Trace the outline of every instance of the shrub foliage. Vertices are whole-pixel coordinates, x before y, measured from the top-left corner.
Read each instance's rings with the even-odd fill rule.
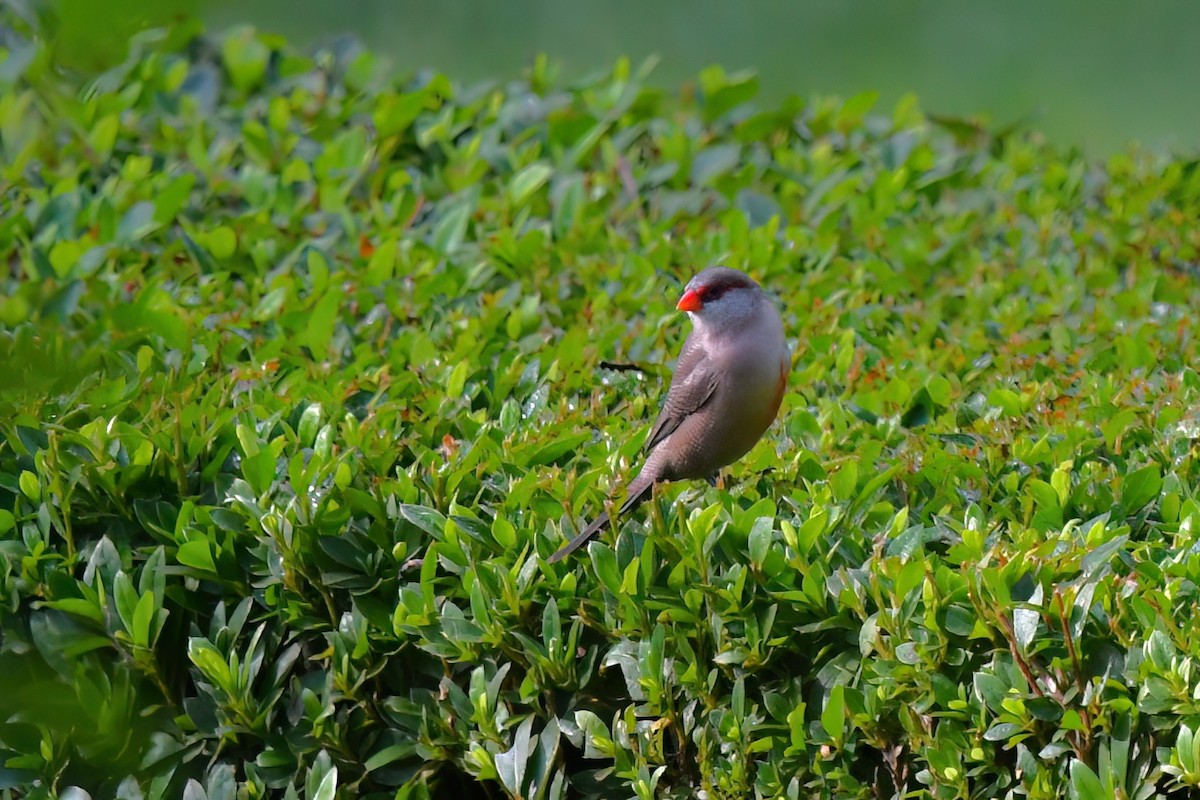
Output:
[[[1185,797],[1200,781],[1196,608],[1200,403],[1195,316],[1200,177],[1194,162],[1129,150],[1100,161],[1045,146],[1036,135],[926,116],[911,99],[878,114],[870,96],[754,105],[755,78],[710,68],[680,94],[653,89],[630,64],[567,86],[541,61],[520,80],[462,89],[436,73],[398,80],[350,41],[302,56],[278,39],[244,30],[208,37],[191,22],[139,36],[122,64],[86,84],[58,69],[37,31],[9,11],[0,74],[0,248],[0,788],[10,797],[657,797]],[[677,484],[565,564],[543,561],[629,477],[687,323],[672,308],[682,281],[713,262],[747,269],[778,297],[796,356],[781,422],[717,487]]]

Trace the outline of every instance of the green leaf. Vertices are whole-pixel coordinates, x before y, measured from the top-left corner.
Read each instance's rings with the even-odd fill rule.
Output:
[[[1000,711],[1002,707],[1001,703],[1007,694],[1008,686],[996,676],[980,672],[974,675],[974,687],[981,700],[990,708],[995,711]]]
[[[363,768],[368,772],[373,772],[395,762],[409,757],[415,753],[415,744],[397,744],[383,748],[367,759],[363,764]]]
[[[1021,726],[1013,723],[996,723],[986,730],[983,737],[986,741],[1006,741],[1012,737],[1022,732]]]
[[[393,279],[397,256],[397,243],[395,239],[387,239],[376,247],[369,260],[364,278],[367,286],[378,286]]]
[[[43,604],[47,607],[86,618],[102,626],[104,622],[104,615],[101,609],[93,602],[80,598],[65,598],[58,600],[48,601]]]
[[[262,297],[256,305],[252,315],[254,319],[261,322],[273,319],[280,313],[288,299],[290,293],[288,287],[281,286],[273,289]]]
[[[270,53],[267,47],[249,28],[240,30],[226,37],[222,50],[222,56],[227,72],[235,87],[244,92],[250,90],[263,81],[266,74],[268,60]]]
[[[121,218],[116,233],[116,238],[119,242],[130,244],[143,239],[159,227],[159,223],[155,219],[155,205],[149,201],[140,201],[132,205]]]
[[[1000,388],[992,391],[988,396],[988,400],[989,404],[999,407],[1007,416],[1015,416],[1023,413],[1023,405],[1020,395],[1009,389]]]
[[[774,517],[760,517],[755,520],[748,537],[750,561],[756,565],[761,565],[766,556],[774,534]]]
[[[848,461],[831,477],[831,484],[835,496],[840,500],[848,500],[854,497],[858,479],[858,466],[856,461]]]
[[[113,584],[113,594],[119,618],[127,631],[132,635],[135,627],[136,610],[140,601],[139,596],[127,574],[123,571],[118,571],[114,577]]]
[[[830,691],[824,708],[821,714],[821,724],[832,741],[837,745],[841,745],[845,723],[844,687],[840,684],[836,684]]]
[[[343,295],[340,289],[331,289],[320,298],[307,317],[305,325],[299,336],[300,342],[309,347],[318,358],[323,359],[328,357]]]
[[[1013,623],[1016,639],[1022,648],[1028,648],[1035,638],[1041,618],[1040,614],[1037,610],[1016,607],[1013,611]]]
[[[175,222],[179,214],[187,205],[191,193],[196,183],[196,175],[190,172],[174,177],[165,189],[157,193],[154,199],[154,222],[161,226]]]
[[[332,766],[322,779],[316,791],[312,796],[311,800],[332,800],[336,797],[338,777],[338,767]]]
[[[719,177],[729,172],[739,164],[741,157],[741,146],[736,143],[726,143],[706,148],[696,155],[693,161],[691,171],[691,180],[695,185],[704,186],[709,184]]]
[[[535,163],[527,166],[518,172],[513,178],[509,185],[509,197],[514,206],[519,207],[525,205],[534,194],[546,184],[552,174],[552,167],[542,163]]]
[[[158,609],[153,594],[145,593],[140,598],[135,608],[132,618],[131,637],[135,645],[146,647],[153,645],[151,625]]]
[[[210,547],[209,541],[198,539],[181,544],[178,549],[176,557],[180,564],[210,575],[215,575],[217,571]]]
[[[110,157],[117,139],[120,127],[119,115],[109,114],[98,120],[91,129],[88,136],[88,141],[97,158],[102,160]]]
[[[377,107],[372,118],[376,129],[380,138],[398,135],[407,130],[426,105],[427,95],[422,91],[402,94],[384,94],[380,96]]]
[[[751,100],[759,91],[759,82],[757,76],[749,72],[745,72],[728,75],[719,67],[709,67],[701,72],[699,76],[700,85],[704,93],[704,108],[705,118],[710,121],[715,120],[732,110]]]
[[[310,446],[314,443],[318,432],[321,427],[323,408],[321,403],[310,403],[302,413],[297,426],[297,437],[301,443]]]
[[[208,640],[194,637],[189,639],[188,650],[189,658],[205,677],[227,693],[233,689],[232,678],[229,666],[219,652]]]
[[[590,439],[591,435],[586,432],[574,435],[562,436],[544,444],[538,447],[526,456],[524,462],[526,466],[541,466],[553,463],[564,456],[575,451],[579,446]]]
[[[431,508],[407,504],[402,504],[399,508],[400,513],[404,518],[423,531],[436,539],[443,539],[447,519],[438,511]]]
[[[1155,463],[1132,472],[1124,478],[1121,491],[1121,502],[1127,513],[1135,513],[1157,497],[1161,490],[1163,481],[1160,469]]]
[[[31,501],[35,503],[39,502],[41,498],[41,490],[37,476],[33,473],[28,471],[21,471],[18,482],[21,492]]]
[[[265,494],[270,488],[276,477],[277,460],[270,449],[262,449],[242,461],[242,474],[255,492],[259,495]]]
[[[557,239],[562,239],[576,226],[582,215],[585,201],[584,192],[584,181],[581,175],[572,175],[563,179],[559,179],[558,191],[551,196],[553,209],[552,224],[554,234]]]
[[[470,369],[469,365],[466,361],[462,361],[455,365],[452,371],[446,387],[446,394],[448,397],[455,398],[462,395],[464,386]]]
[[[463,200],[449,207],[438,220],[433,229],[431,244],[434,250],[441,254],[448,255],[455,253],[462,245],[465,238],[473,204]]]
[[[522,796],[527,765],[532,753],[531,735],[533,722],[532,717],[527,717],[518,728],[513,740],[512,748],[496,755],[495,762],[500,781],[511,796]]]
[[[1070,780],[1070,789],[1072,800],[1102,800],[1110,796],[1105,791],[1103,785],[1097,775],[1084,763],[1076,759],[1072,759],[1069,766]]]
[[[587,548],[597,578],[605,589],[613,595],[620,595],[621,576],[614,553],[609,547],[602,543],[594,542]]]

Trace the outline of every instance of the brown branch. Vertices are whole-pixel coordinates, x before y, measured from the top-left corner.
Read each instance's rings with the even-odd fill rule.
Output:
[[[1056,588],[1055,595],[1059,608],[1059,616],[1064,638],[1075,675],[1077,685],[1082,697],[1086,690],[1082,667],[1069,627],[1068,613],[1065,608],[1060,590]]]
[[[1017,665],[1034,692],[1040,697],[1045,698],[1046,694],[1042,689],[1032,672],[1028,663],[1021,654],[1017,642],[1015,632],[1005,613],[999,612],[995,615],[1003,628],[1006,641]],[[1053,699],[1061,701],[1061,695]]]

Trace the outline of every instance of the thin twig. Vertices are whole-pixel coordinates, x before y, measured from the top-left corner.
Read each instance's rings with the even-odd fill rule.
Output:
[[[631,363],[621,363],[617,362],[601,361],[598,366],[603,369],[608,369],[616,371],[630,371],[645,374],[647,370],[639,365]]]

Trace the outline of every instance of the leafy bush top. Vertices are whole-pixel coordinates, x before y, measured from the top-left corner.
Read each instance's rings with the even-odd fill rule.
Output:
[[[0,653],[0,787],[34,796],[80,791],[116,797],[422,797],[487,791],[490,797],[893,797],[1153,797],[1200,784],[1196,609],[1200,381],[1194,325],[1200,182],[1195,163],[1129,151],[1098,164],[1043,145],[1037,136],[927,117],[908,99],[887,115],[871,114],[872,98],[807,99],[756,109],[754,78],[710,69],[678,97],[651,90],[629,65],[569,87],[540,62],[520,81],[461,90],[436,73],[402,81],[380,74],[371,55],[344,41],[308,57],[248,30],[207,38],[189,23],[138,39],[124,63],[81,91],[55,69],[38,33],[10,18],[0,70],[0,248]],[[543,561],[629,474],[686,324],[671,310],[679,285],[697,268],[719,262],[750,271],[780,299],[796,363],[781,420],[720,488],[674,486],[575,559],[550,567]]]

